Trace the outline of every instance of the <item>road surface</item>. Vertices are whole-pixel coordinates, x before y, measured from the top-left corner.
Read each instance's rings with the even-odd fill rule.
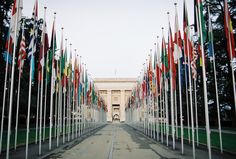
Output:
[[[53,159],[57,158],[74,159],[187,159],[192,158],[192,149],[191,145],[185,145],[185,154],[181,156],[181,152],[179,148],[180,145],[177,141],[177,150],[172,150],[171,145],[168,147],[160,143],[148,138],[138,131],[124,124],[110,124],[98,131],[93,135],[80,142],[79,144],[73,146],[73,147],[61,149],[46,158]],[[196,158],[204,159],[208,158],[208,154],[207,150],[203,149],[196,149]],[[225,158],[229,159],[234,157],[228,154],[221,155],[217,152],[213,151],[212,156],[213,159],[218,159]]]

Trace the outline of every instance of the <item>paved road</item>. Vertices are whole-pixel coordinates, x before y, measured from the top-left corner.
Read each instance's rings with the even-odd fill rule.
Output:
[[[177,143],[177,149],[176,151],[171,150],[171,147],[167,147],[164,145],[146,137],[140,132],[124,124],[110,124],[100,130],[93,135],[87,138],[80,143],[76,145],[69,149],[62,149],[47,158],[53,159],[57,158],[74,159],[168,159],[166,158],[173,159],[185,159],[192,158],[192,149],[190,145],[185,145],[185,150],[186,154],[182,156],[178,147],[181,145]],[[196,149],[196,158],[200,158],[203,159],[208,158],[208,152],[202,149]],[[225,158],[229,159],[234,157],[226,154],[222,155],[218,153],[213,151],[212,156],[213,159],[218,159]]]

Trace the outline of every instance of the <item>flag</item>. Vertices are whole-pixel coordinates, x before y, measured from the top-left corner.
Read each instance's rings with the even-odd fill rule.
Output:
[[[176,10],[175,17],[175,31],[174,46],[174,62],[177,63],[178,61],[178,59],[182,58],[182,40],[180,30],[179,28],[178,17],[177,11]]]
[[[149,81],[149,88],[150,90],[148,91],[151,91],[153,86],[153,82],[152,84],[153,80],[152,82],[153,76],[152,63],[152,54],[151,52],[150,56],[148,68],[148,75],[149,79],[148,77]]]
[[[165,40],[163,35],[162,42],[162,53],[161,58],[162,68],[162,72],[163,74],[162,73],[163,77],[165,72],[167,76],[168,68],[168,59],[166,51],[166,45]]]
[[[32,81],[34,80],[35,64],[35,56],[34,54],[36,53],[37,41],[37,29],[38,25],[37,27],[38,13],[38,0],[36,0],[35,3],[32,16],[33,16],[32,20],[32,24],[33,24],[31,28],[30,29],[30,40],[28,52],[28,57],[30,61],[31,65],[30,66],[32,70]]]
[[[201,21],[201,27],[202,31],[201,29],[203,38],[203,44],[206,40],[207,33],[206,29],[204,17],[203,11],[203,7],[202,0],[195,0],[197,1],[196,5],[198,6],[196,6],[198,10],[199,14],[198,13],[199,17],[199,21]]]
[[[26,60],[27,53],[26,55],[25,42],[24,30],[24,26],[23,24],[22,31],[22,35],[21,39],[19,52],[18,57],[18,69],[20,72],[20,78],[23,70],[24,62],[25,58]]]
[[[168,69],[172,71],[170,74],[172,77],[172,82],[174,91],[176,87],[176,68],[174,60],[174,45],[172,37],[172,33],[171,28],[169,23],[169,29],[168,44],[168,63],[169,67],[172,66],[173,67]],[[170,64],[171,61],[171,65]]]
[[[44,21],[42,34],[41,37],[40,49],[39,56],[38,70],[39,72],[39,78],[40,82],[42,80],[41,77],[41,73],[42,69],[44,66],[45,65],[44,62],[45,61],[44,58],[49,48],[48,37],[46,25],[46,22]]]
[[[12,53],[13,50],[12,50],[14,46],[13,47],[14,43],[13,44],[14,40],[14,35],[16,31],[15,28],[17,24],[16,24],[17,22],[16,21],[18,14],[19,11],[17,10],[20,9],[16,7],[18,7],[19,0],[14,0],[13,6],[12,8],[12,12],[10,26],[9,30],[10,32],[9,31],[10,35],[9,33],[10,36],[8,40],[10,40],[6,43],[9,45],[8,50],[8,51],[11,55]]]
[[[188,17],[188,13],[185,0],[184,1],[184,6],[183,21],[183,30],[184,34],[183,32],[184,38],[184,53],[187,58],[189,53],[190,58],[191,60],[192,56],[191,51],[190,53],[188,49],[190,49],[189,46],[191,45],[186,45],[191,43],[190,37],[188,36],[190,36],[189,29]]]
[[[50,48],[48,52],[49,56],[47,57],[50,58],[46,61],[48,61],[47,66],[48,81],[47,79],[48,83],[50,80],[50,75],[54,76],[53,77],[54,82],[56,79],[55,64],[55,56],[54,58],[57,47],[56,38],[55,25],[55,21],[54,19],[52,30],[51,41]]]
[[[210,17],[210,11],[208,6],[208,48],[209,54],[208,54],[210,59],[212,60],[214,56],[213,53],[214,55],[213,48],[213,34],[212,25]]]
[[[14,0],[12,8],[11,17],[11,19],[8,34],[5,46],[6,51],[3,52],[3,57],[6,62],[8,62],[8,64],[12,64],[12,58],[14,43],[15,34],[18,30],[18,28],[16,28],[17,24],[21,19],[21,15],[19,9],[23,4],[22,0]]]
[[[233,31],[231,18],[230,16],[230,12],[229,12],[227,0],[225,0],[224,5],[224,28],[227,42],[227,46],[228,56],[231,61],[232,62],[236,60],[235,57],[236,59],[235,50],[235,43]]]

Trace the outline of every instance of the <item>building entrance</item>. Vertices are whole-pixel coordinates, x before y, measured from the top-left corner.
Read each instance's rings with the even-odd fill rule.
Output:
[[[113,108],[112,112],[113,110],[112,121],[117,121],[115,122],[120,121],[120,105],[118,104],[113,104],[112,107]]]

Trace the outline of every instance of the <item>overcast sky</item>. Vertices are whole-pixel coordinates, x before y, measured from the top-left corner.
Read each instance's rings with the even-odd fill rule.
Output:
[[[178,6],[179,25],[182,30],[183,0],[46,0],[39,0],[39,16],[43,18],[43,10],[44,6],[47,6],[47,19],[49,37],[50,37],[53,18],[53,12],[57,13],[56,19],[57,39],[58,47],[60,42],[61,27],[64,27],[64,38],[68,38],[68,42],[72,44],[73,51],[76,47],[78,51],[79,56],[82,56],[82,61],[85,63],[89,73],[91,74],[93,78],[104,77],[138,77],[151,48],[154,48],[154,44],[157,36],[162,36],[161,26],[165,28],[165,37],[167,37],[168,20],[167,13],[169,10],[172,28],[172,32],[174,32],[174,18],[175,10],[174,3],[177,2]],[[34,3],[35,0],[23,0],[24,6],[23,15],[31,17]],[[186,0],[189,13],[189,20],[190,24],[193,23],[193,1]],[[162,41],[160,37],[159,42]]]

